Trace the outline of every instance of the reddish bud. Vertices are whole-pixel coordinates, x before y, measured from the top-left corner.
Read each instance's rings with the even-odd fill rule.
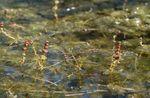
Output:
[[[119,57],[120,56],[116,55],[112,57],[116,60],[120,59],[119,58]]]
[[[26,40],[24,43],[24,46],[27,47],[33,43],[34,42],[30,40]]]
[[[50,44],[46,43],[43,45],[47,46]]]
[[[27,47],[29,46],[29,43],[24,43],[24,46]]]
[[[49,41],[45,41],[45,44],[43,45],[48,46],[49,45]]]
[[[44,49],[48,49],[48,46],[44,46]]]
[[[4,23],[2,22],[0,22],[0,28],[4,26]]]
[[[24,52],[27,51],[27,47],[23,47],[23,49],[22,49]]]

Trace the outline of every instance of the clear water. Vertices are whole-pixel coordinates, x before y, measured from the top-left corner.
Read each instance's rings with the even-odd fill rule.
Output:
[[[1,27],[0,36],[0,98],[149,98],[150,76],[150,66],[149,68],[150,58],[150,15],[149,7],[150,1],[148,0],[128,0],[128,3],[123,0],[50,0],[0,0],[0,29]],[[112,62],[112,57],[114,53],[115,42],[113,42],[113,35],[117,35],[116,41],[120,41],[122,46],[121,49],[121,56],[120,63],[116,65],[112,74],[111,75],[109,69]],[[28,48],[25,56],[22,55],[23,51],[22,49],[26,40],[34,41]],[[46,41],[49,41],[47,53],[43,53],[43,49]],[[23,56],[25,59],[24,63],[21,63]],[[116,33],[119,29],[122,33],[116,34]]]

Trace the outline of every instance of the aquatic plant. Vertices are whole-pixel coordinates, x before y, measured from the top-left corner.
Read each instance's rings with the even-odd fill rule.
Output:
[[[31,98],[49,98],[47,97],[56,98],[73,97],[80,98],[78,97],[96,98],[102,96],[102,98],[109,97],[128,97],[143,98],[149,96],[149,61],[150,57],[149,44],[150,41],[149,36],[149,1],[147,0],[140,1],[140,0],[135,1],[123,0],[20,0],[0,0],[0,67],[0,97],[4,97]]]

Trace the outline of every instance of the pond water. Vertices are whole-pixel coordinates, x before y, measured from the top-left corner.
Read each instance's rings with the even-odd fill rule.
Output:
[[[0,0],[0,98],[150,98],[150,93],[150,49],[150,0]]]

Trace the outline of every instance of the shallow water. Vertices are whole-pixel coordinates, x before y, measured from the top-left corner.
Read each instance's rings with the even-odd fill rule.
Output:
[[[120,0],[59,0],[58,4],[54,3],[58,0],[0,0],[0,44],[0,98],[74,98],[145,98],[149,98],[150,70],[149,64],[150,62],[150,35],[150,21],[149,0],[135,0],[129,1],[127,4]],[[109,69],[114,60],[112,58],[115,53],[115,43],[116,43],[121,41],[121,57],[115,67],[113,72],[111,73]],[[112,39],[116,34],[116,42]],[[29,46],[24,43],[29,40]],[[27,47],[27,51],[21,49]],[[53,8],[57,5],[58,9]],[[45,41],[49,41],[47,45]],[[120,33],[117,33],[119,29]],[[56,13],[58,17],[55,16]],[[25,55],[21,54],[25,53]]]

